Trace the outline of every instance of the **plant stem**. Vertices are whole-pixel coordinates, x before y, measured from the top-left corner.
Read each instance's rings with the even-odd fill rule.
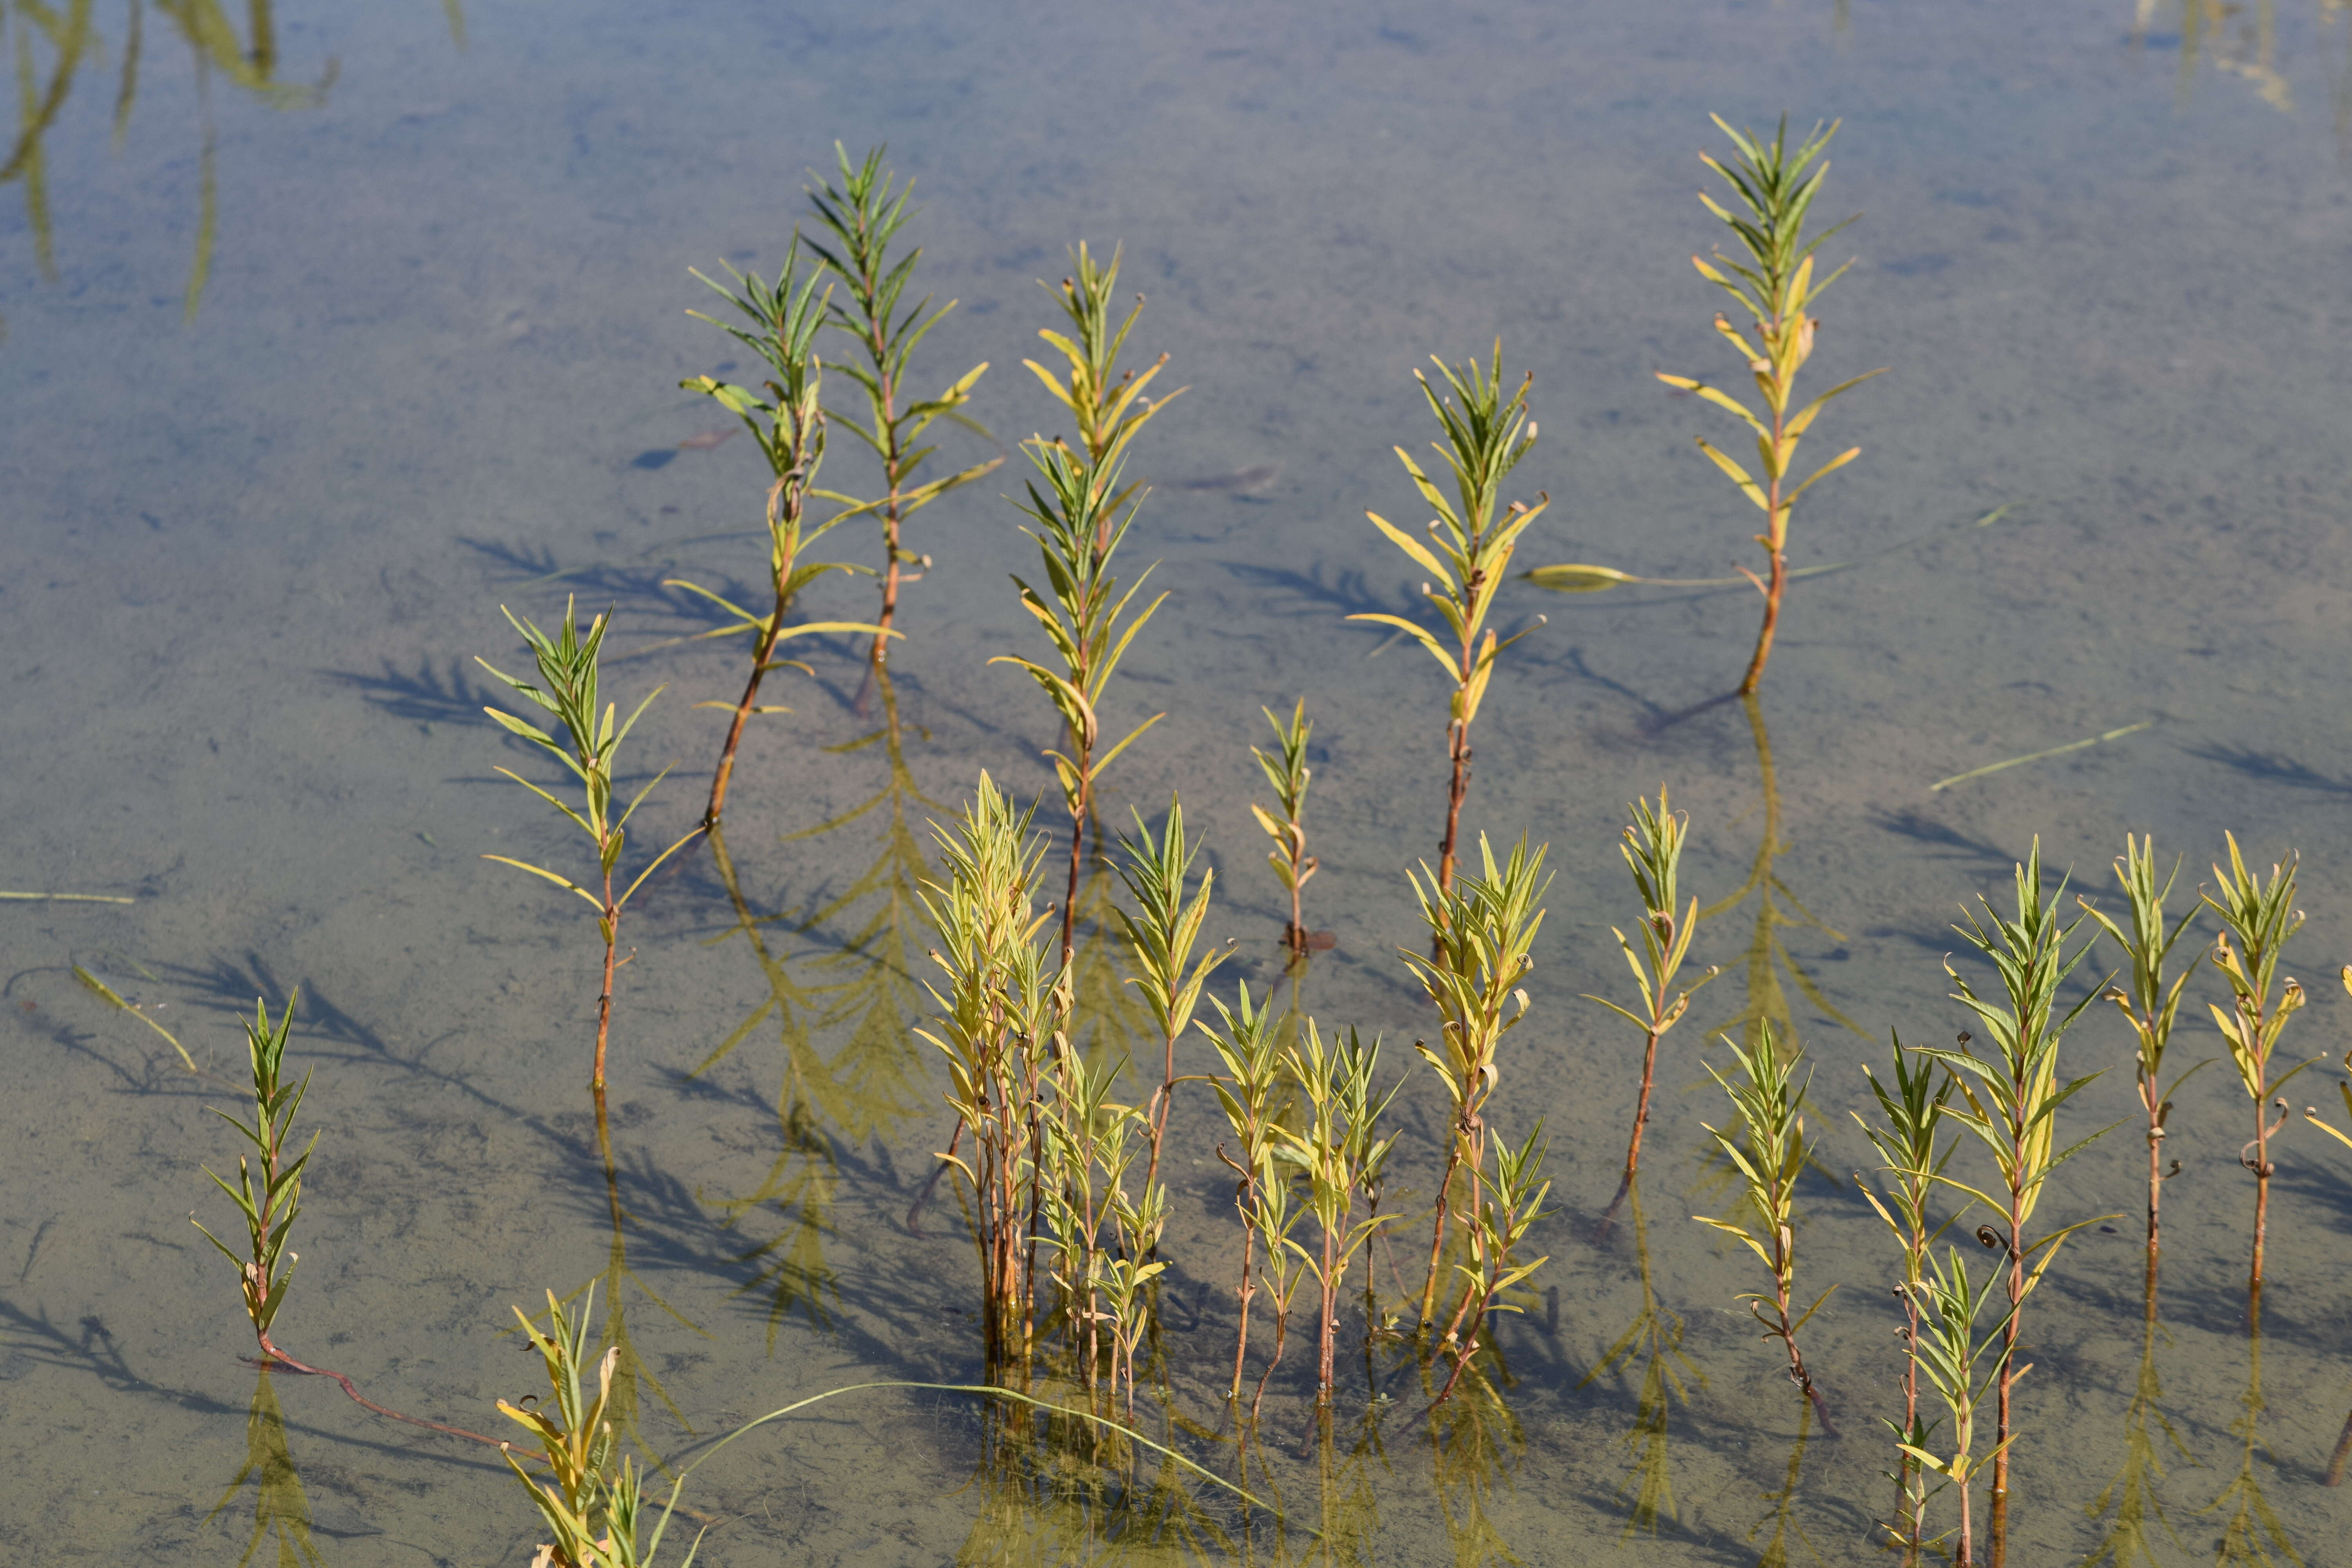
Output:
[[[2322,1484],[2331,1488],[2339,1486],[2344,1482],[2348,1466],[2352,1466],[2352,1415],[2348,1415],[2344,1429],[2324,1477]]]
[[[1995,1456],[1989,1509],[1990,1568],[2004,1568],[2008,1520],[2008,1486],[2011,1453],[2008,1444],[2011,1430],[2011,1397],[2025,1286],[2023,1260],[2015,1239],[2022,1234],[2029,1189],[2014,1184],[2011,1191],[2010,1226],[2006,1244],[2009,1272],[2007,1290],[2011,1310],[2004,1325],[1998,1395],[1996,1443],[2001,1445]],[[2014,1156],[2021,1169],[2026,1165],[2025,1138],[2017,1137]],[[2011,1126],[2023,1125],[2024,1117],[2021,1113]]]
[[[1322,1300],[1318,1363],[1318,1406],[1328,1407],[1332,1398],[1334,1377],[1334,1357],[1338,1282],[1335,1271],[1338,1260],[1335,1255],[1336,1237],[1332,1229],[1327,1226],[1323,1231],[1322,1268],[1319,1279]]]
[[[1229,1401],[1237,1401],[1244,1375],[1246,1347],[1248,1343],[1250,1310],[1255,1292],[1252,1278],[1252,1268],[1255,1247],[1255,1230],[1244,1215],[1244,1248],[1241,1283],[1237,1290],[1240,1320],[1233,1383]]]
[[[1446,827],[1441,847],[1438,877],[1440,891],[1450,892],[1454,888],[1460,816],[1466,797],[1472,752],[1468,738],[1469,723],[1457,720],[1449,725],[1449,746],[1451,772]],[[1463,657],[1465,684],[1469,680],[1468,668],[1475,663],[1475,650],[1465,641]]]
[[[1643,1068],[1635,1117],[1630,1141],[1621,1191],[1630,1187],[1636,1176],[1643,1131],[1650,1115],[1649,1110],[1656,1051],[1663,1030],[1654,1017],[1647,1031]],[[1656,1002],[1662,1009],[1667,1005],[1662,989]]]
[[[1775,640],[1782,595],[1787,579],[1785,545],[1788,513],[1780,498],[1783,479],[1776,474],[1769,481],[1769,531],[1767,546],[1769,561],[1769,578],[1765,589],[1765,608],[1758,641],[1738,692],[1743,697],[1754,695],[1758,690]],[[1781,438],[1785,420],[1783,409],[1775,407],[1772,422],[1776,445]]]
[[[1458,1135],[1449,1140],[1449,1153],[1437,1203],[1428,1271],[1418,1319],[1425,1329],[1433,1316],[1444,1244],[1449,1218],[1451,1183],[1461,1162],[1462,1140]]]
[[[604,900],[603,924],[605,942],[602,987],[598,1006],[597,1034],[592,1088],[601,1100],[606,1084],[605,1070],[609,1026],[617,963],[617,923],[621,910],[613,897],[613,871],[608,863],[604,872]]]

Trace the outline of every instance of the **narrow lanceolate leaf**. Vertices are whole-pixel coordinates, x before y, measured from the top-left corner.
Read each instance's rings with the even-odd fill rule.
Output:
[[[1420,566],[1442,583],[1449,593],[1454,589],[1454,578],[1438,557],[1419,541],[1376,513],[1368,510],[1365,515],[1394,543]]]
[[[1759,510],[1771,510],[1771,506],[1766,493],[1740,465],[1704,438],[1696,438],[1697,444],[1709,458],[1732,479]]]
[[[1351,621],[1366,621],[1391,626],[1411,636],[1436,659],[1451,679],[1460,679],[1461,673],[1454,659],[1428,630],[1402,617],[1388,614],[1360,613],[1345,617]]]

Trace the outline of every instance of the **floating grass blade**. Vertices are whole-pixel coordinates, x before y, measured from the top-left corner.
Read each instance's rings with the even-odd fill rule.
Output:
[[[192,1074],[200,1072],[191,1055],[175,1037],[140,1008],[127,1001],[99,978],[77,963],[71,971],[82,985],[109,1005],[137,1018],[172,1045]]]
[[[1939,792],[1950,786],[2016,766],[2086,749],[2149,729],[2157,722],[2151,720],[2123,727],[2055,747],[2000,761],[1939,780],[1928,786],[1931,793]]]
[[[133,905],[137,900],[132,897],[46,891],[11,891],[0,890],[0,900],[39,901],[72,901]]]

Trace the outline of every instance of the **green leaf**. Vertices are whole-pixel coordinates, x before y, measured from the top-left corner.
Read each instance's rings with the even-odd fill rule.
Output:
[[[517,868],[551,881],[577,894],[601,912],[603,909],[602,902],[596,897],[569,879],[546,869],[506,857],[486,854],[482,858]]]
[[[1534,568],[1521,574],[1521,579],[1550,591],[1569,593],[1600,592],[1622,584],[1636,583],[1641,580],[1610,567],[1576,563],[1567,563]]]

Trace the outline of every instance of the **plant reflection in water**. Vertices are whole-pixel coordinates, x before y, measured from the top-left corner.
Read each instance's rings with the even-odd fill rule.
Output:
[[[629,1265],[627,1250],[630,1231],[638,1222],[624,1205],[605,1094],[594,1090],[594,1124],[609,1223],[607,1261],[602,1272],[561,1299],[566,1306],[601,1286],[605,1306],[604,1342],[619,1351],[610,1412],[613,1426],[632,1440],[650,1458],[656,1453],[640,1428],[641,1394],[649,1394],[666,1406],[680,1427],[690,1434],[696,1429],[648,1365],[634,1342],[627,1317],[628,1304],[624,1286],[633,1287],[644,1299],[691,1331],[709,1339],[708,1333],[677,1310]],[[551,1321],[547,1331],[558,1331]]]
[[[1669,1420],[1676,1399],[1688,1409],[1691,1384],[1706,1389],[1707,1378],[1683,1348],[1685,1327],[1683,1317],[1660,1304],[1656,1296],[1637,1177],[1626,1184],[1626,1206],[1630,1209],[1643,1303],[1633,1322],[1577,1385],[1580,1391],[1605,1376],[1622,1376],[1639,1360],[1642,1373],[1634,1395],[1634,1420],[1621,1442],[1633,1455],[1630,1472],[1615,1495],[1622,1500],[1630,1489],[1633,1500],[1620,1541],[1640,1532],[1656,1535],[1662,1520],[1680,1521],[1671,1478]]]
[[[271,1372],[266,1366],[258,1371],[247,1417],[247,1458],[205,1520],[216,1519],[251,1479],[255,1484],[254,1529],[237,1562],[237,1568],[251,1564],[266,1538],[276,1536],[278,1568],[323,1568],[323,1560],[312,1538],[310,1509],[287,1436],[283,1415],[273,1386]]]
[[[688,1076],[699,1078],[725,1059],[764,1024],[772,1022],[784,1057],[776,1105],[781,1142],[767,1175],[748,1193],[714,1200],[730,1228],[754,1213],[778,1212],[790,1217],[782,1232],[738,1255],[758,1270],[739,1293],[767,1296],[769,1351],[782,1321],[798,1311],[821,1329],[831,1321],[825,1301],[835,1279],[824,1257],[824,1239],[840,1184],[835,1134],[854,1142],[888,1131],[921,1107],[920,1071],[909,1024],[922,994],[911,971],[924,921],[916,887],[929,868],[913,819],[918,811],[945,809],[920,791],[908,759],[898,697],[887,666],[873,676],[885,722],[868,735],[825,750],[827,755],[852,756],[881,742],[887,775],[880,788],[849,810],[786,837],[787,844],[838,833],[880,812],[875,859],[847,889],[792,926],[792,935],[805,935],[846,915],[862,921],[835,949],[806,961],[807,983],[790,973],[795,955],[778,950],[763,929],[788,917],[758,914],[743,891],[740,872],[719,830],[710,833],[714,862],[730,900],[733,927],[716,941],[743,940],[759,965],[768,993]],[[816,1037],[847,1025],[850,1037],[828,1058]]]
[[[1757,849],[1748,879],[1733,893],[1697,911],[1700,923],[1715,921],[1756,897],[1754,930],[1740,962],[1723,966],[1742,974],[1746,998],[1739,1014],[1701,1031],[1706,1039],[1738,1027],[1744,1047],[1756,1048],[1768,1027],[1790,1058],[1803,1047],[1781,973],[1818,1012],[1867,1039],[1870,1035],[1825,997],[1814,979],[1790,952],[1781,931],[1811,928],[1843,946],[1849,940],[1806,907],[1781,879],[1776,863],[1791,847],[1782,835],[1780,793],[1761,700],[1751,694],[1739,699],[1751,732],[1759,772],[1760,826]]]
[[[2220,1517],[2222,1531],[2215,1544],[2217,1564],[2272,1565],[2283,1561],[2301,1566],[2305,1561],[2292,1543],[2264,1489],[2264,1472],[2275,1469],[2275,1463],[2260,1436],[2260,1421],[2266,1409],[2262,1373],[2261,1290],[2257,1284],[2249,1292],[2247,1387],[2242,1400],[2242,1415],[2230,1426],[2230,1432],[2242,1439],[2241,1462],[2236,1473],[2201,1513]]]
[[[1240,1545],[1223,1521],[1225,1509],[1210,1510],[1182,1484],[1182,1471],[1173,1459],[1160,1455],[1146,1473],[1147,1453],[1118,1432],[1062,1415],[1029,1407],[980,1411],[982,1456],[965,1491],[975,1499],[971,1528],[953,1560],[959,1568],[1016,1568],[1150,1563],[1233,1561]]]
[[[58,279],[47,146],[83,69],[119,58],[112,113],[112,140],[118,152],[127,138],[147,59],[146,5],[142,0],[126,0],[119,45],[112,47],[95,18],[96,0],[68,0],[64,5],[18,5],[5,41],[13,53],[18,107],[14,137],[0,165],[0,184],[20,184],[37,268],[46,280]],[[155,0],[153,9],[176,33],[188,50],[197,86],[199,214],[183,307],[184,318],[193,320],[201,303],[212,260],[218,221],[216,134],[210,112],[210,84],[215,74],[267,108],[291,111],[322,107],[339,72],[339,62],[330,56],[314,83],[281,80],[277,26],[271,5],[255,3],[245,37],[217,0]],[[461,48],[466,41],[462,0],[443,0],[452,40]]]

